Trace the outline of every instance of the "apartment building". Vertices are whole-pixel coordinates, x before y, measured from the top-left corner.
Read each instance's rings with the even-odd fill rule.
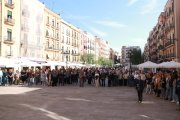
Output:
[[[158,21],[156,25],[150,33],[148,39],[147,45],[146,54],[148,54],[148,60],[155,62],[160,63],[164,61],[180,61],[180,40],[179,42],[180,36],[180,22],[179,24],[180,18],[180,7],[179,9],[180,1],[178,0],[168,0],[164,8],[164,10],[159,16]]]
[[[96,53],[97,51],[96,56],[101,57],[108,59],[109,59],[110,53],[110,48],[108,42],[103,40],[103,39],[100,38],[96,36],[95,38],[95,42],[97,43],[95,43],[97,48],[96,49]]]
[[[144,61],[149,61],[149,48],[148,43],[146,43],[144,49]]]
[[[103,57],[109,59],[110,54],[110,50],[108,42],[101,39],[102,38],[96,37],[90,33],[80,29],[62,19],[59,14],[57,14],[48,8],[42,3],[38,0],[29,0],[31,1],[23,0],[0,0],[0,6],[1,10],[0,15],[1,22],[0,23],[0,56],[5,57],[11,58],[24,57],[28,58],[48,60],[52,61],[73,62],[80,62],[80,56],[87,54],[91,54],[95,56],[95,60],[99,60],[99,57]]]
[[[11,58],[14,57],[19,57],[20,47],[20,13],[20,0],[1,0],[0,3],[0,11],[1,9],[0,16],[1,21],[0,24],[0,56],[5,57]]]
[[[18,12],[22,15],[20,16],[16,16],[20,18],[21,25],[20,23],[19,26],[22,29],[20,30],[21,34],[21,38],[19,43],[17,43],[21,46],[17,47],[21,50],[20,51],[19,53],[20,57],[24,57],[38,59],[44,59],[44,52],[43,48],[44,44],[44,11],[45,7],[44,4],[43,4],[37,0],[31,0],[27,2],[27,0],[15,0],[17,1],[21,1],[21,8],[20,6],[18,7],[22,10]],[[36,10],[36,12],[33,11]],[[16,35],[17,37],[17,34]]]
[[[60,48],[61,38],[61,19],[60,15],[57,14],[47,8],[45,8],[44,11],[44,20],[45,18],[44,23],[44,52],[46,60],[57,61],[61,60],[60,59],[61,47]]]
[[[129,47],[125,46],[122,46],[121,53],[121,63],[124,65],[128,65],[130,61],[130,54],[133,54],[131,52],[134,50],[138,50],[136,51],[141,50],[140,46],[127,46]]]
[[[63,20],[61,22],[61,55],[60,53],[61,59],[59,60],[66,62],[64,61],[73,62],[79,62],[80,60],[79,48],[80,36],[80,32],[79,28],[78,28],[67,22]]]

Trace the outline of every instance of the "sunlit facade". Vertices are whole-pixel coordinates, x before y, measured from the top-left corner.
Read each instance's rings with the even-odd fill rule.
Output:
[[[45,6],[40,2],[37,0],[32,0],[27,2],[26,0],[21,0],[21,26],[21,33],[20,50],[20,57],[25,57],[29,58],[42,59],[44,58],[44,50],[42,49],[44,45],[44,10]],[[35,12],[31,10],[36,10],[36,12]]]
[[[20,15],[20,0],[1,0],[0,5],[1,10],[0,15],[1,22],[0,23],[0,56],[10,58],[19,57],[20,49]]]
[[[180,22],[179,24],[180,18],[180,7],[179,9],[180,1],[178,0],[168,0],[164,8],[164,12],[161,13],[159,17],[158,21],[156,25],[150,33],[149,36],[147,44],[147,48],[145,53],[148,54],[148,59],[146,60],[149,60],[153,62],[160,63],[166,61],[180,61],[180,40],[179,42],[180,36]]]
[[[60,15],[57,14],[53,12],[47,8],[45,8],[44,17],[45,21],[44,19],[44,55],[47,61],[48,60],[55,61],[59,61],[60,59],[60,54],[61,50],[60,45],[61,36],[60,32],[61,27],[60,23],[61,25],[61,20]]]
[[[69,62],[79,62],[80,60],[79,48],[80,36],[80,30],[76,27],[69,23],[63,20],[61,22],[61,50],[60,54],[61,58],[60,60],[64,62],[68,61]]]
[[[94,56],[94,61],[96,61],[101,57],[109,59],[110,54],[110,50],[108,42],[103,40],[99,37],[94,36],[94,35],[75,26],[62,19],[60,15],[49,9],[42,3],[38,0],[29,0],[31,1],[23,0],[1,0],[0,3],[1,10],[0,17],[1,21],[0,26],[0,36],[1,34],[0,43],[0,56],[3,57],[14,58],[27,57],[25,58],[40,59],[50,61],[57,61],[73,63],[82,63],[81,56],[85,54],[90,54]]]

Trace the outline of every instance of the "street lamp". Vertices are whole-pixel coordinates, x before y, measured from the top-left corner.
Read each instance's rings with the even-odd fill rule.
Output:
[[[130,50],[128,51],[129,61],[129,77],[127,83],[127,85],[130,85],[130,81],[132,80],[132,50]]]

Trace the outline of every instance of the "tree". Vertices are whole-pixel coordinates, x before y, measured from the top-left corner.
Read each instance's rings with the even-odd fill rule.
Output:
[[[94,64],[94,55],[92,54],[83,54],[85,55],[81,55],[81,61],[84,63],[90,64]]]
[[[141,63],[142,59],[141,50],[139,49],[133,49],[130,54],[131,59],[130,57],[132,64],[136,65]]]
[[[113,61],[106,58],[100,57],[97,62],[97,64],[105,66],[112,66],[113,62]]]

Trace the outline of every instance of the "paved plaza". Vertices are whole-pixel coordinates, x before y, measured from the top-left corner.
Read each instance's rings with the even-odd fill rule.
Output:
[[[107,88],[109,87],[101,88],[97,88],[89,86],[82,88],[76,86],[52,87],[34,87],[36,88],[18,87],[15,86],[11,87],[0,87],[0,120],[180,120],[180,111],[176,111],[176,104],[155,97],[151,95],[144,95],[144,103],[138,103],[135,89],[130,87],[115,87]]]

